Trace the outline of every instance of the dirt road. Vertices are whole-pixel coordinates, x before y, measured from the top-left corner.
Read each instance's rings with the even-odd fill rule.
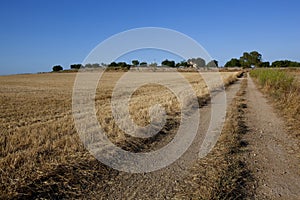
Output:
[[[275,112],[271,104],[263,94],[258,90],[250,77],[248,79],[248,87],[246,92],[247,106],[248,104],[247,112],[245,112],[246,125],[248,126],[248,134],[246,134],[244,139],[250,143],[247,148],[250,152],[246,154],[247,160],[247,165],[249,165],[252,172],[257,183],[256,194],[255,199],[300,199],[300,178],[299,174],[300,170],[300,160],[296,157],[294,153],[299,150],[299,144],[296,139],[290,136],[287,132],[283,120]]]

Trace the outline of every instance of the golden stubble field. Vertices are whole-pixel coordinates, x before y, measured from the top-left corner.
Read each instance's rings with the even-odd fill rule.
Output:
[[[84,148],[75,128],[72,113],[72,94],[76,73],[47,73],[43,74],[0,76],[0,175],[1,179],[0,196],[4,198],[25,197],[38,197],[35,193],[60,193],[62,188],[66,188],[66,196],[71,196],[77,186],[82,190],[89,189],[78,178],[84,176],[93,178],[95,171],[103,170],[102,179],[105,178],[104,172],[108,170],[105,166],[99,164],[93,156]],[[158,103],[164,107],[170,119],[163,131],[167,133],[176,127],[180,117],[180,106],[175,95],[165,87],[154,84],[148,84],[135,90],[130,100],[129,109],[132,118],[137,125],[144,126],[149,123],[149,107]],[[98,120],[112,142],[132,151],[139,151],[140,144],[134,140],[129,146],[125,144],[129,140],[117,126],[111,114],[110,100],[115,83],[124,74],[121,72],[106,72],[101,78],[96,95],[96,107]],[[208,91],[204,81],[198,73],[182,73],[192,86],[199,100],[204,102],[208,97]],[[236,72],[223,72],[222,76],[226,85],[236,79]],[[172,72],[163,72],[166,78],[172,79]],[[172,80],[172,84],[176,84],[176,80]],[[74,167],[78,171],[74,175]]]

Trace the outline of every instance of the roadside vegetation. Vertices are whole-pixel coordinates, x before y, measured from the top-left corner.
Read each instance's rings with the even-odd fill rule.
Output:
[[[300,89],[299,74],[299,70],[295,69],[255,69],[250,72],[250,74],[256,81],[261,87],[264,92],[270,95],[275,102],[277,108],[279,108],[281,112],[287,119],[290,131],[292,131],[294,136],[300,137],[300,127],[299,123],[300,117]]]

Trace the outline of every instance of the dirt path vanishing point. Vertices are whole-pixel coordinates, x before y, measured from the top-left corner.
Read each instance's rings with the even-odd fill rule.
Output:
[[[244,137],[249,142],[248,149],[247,162],[257,181],[256,186],[256,199],[300,199],[300,160],[293,153],[299,150],[299,145],[295,139],[288,134],[285,128],[283,120],[275,114],[274,110],[262,93],[258,90],[249,76],[248,77],[248,87],[246,93],[247,105],[248,107],[245,113],[245,119],[249,132]]]

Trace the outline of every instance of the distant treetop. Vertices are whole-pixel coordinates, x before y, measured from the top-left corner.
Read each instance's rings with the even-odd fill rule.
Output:
[[[286,60],[284,60],[274,61],[270,66],[270,62],[267,61],[263,62],[262,59],[262,55],[256,51],[253,51],[249,53],[248,52],[244,52],[240,59],[232,58],[231,60],[226,63],[224,67],[241,67],[245,68],[256,67],[261,67],[265,68],[270,67],[294,67],[300,67],[300,63],[298,62]]]
[[[55,72],[57,72],[63,70],[63,67],[60,65],[57,65],[53,66],[52,70]]]

